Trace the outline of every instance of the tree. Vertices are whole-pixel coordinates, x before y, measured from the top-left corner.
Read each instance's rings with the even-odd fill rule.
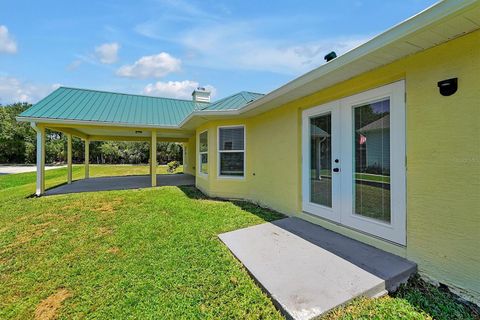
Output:
[[[30,105],[25,103],[18,103],[8,106],[0,106],[0,163],[8,163],[13,162],[20,163],[24,163],[32,158],[30,154],[32,145],[34,144],[35,138],[35,133],[28,123],[21,123],[16,121],[15,117],[26,109],[30,107]]]
[[[36,136],[35,132],[29,123],[15,121],[17,116],[32,105],[25,103],[11,104],[13,105],[0,106],[0,163],[34,163],[36,158]],[[128,163],[133,164],[148,163],[150,156],[150,150],[149,143],[145,142],[90,141],[90,163]],[[59,132],[48,130],[46,132],[46,163],[62,163],[66,162],[67,149],[67,139],[65,135]],[[160,164],[165,164],[171,161],[181,161],[182,157],[182,150],[181,145],[175,143],[161,142],[157,144],[157,158]],[[78,138],[74,137],[72,141],[72,158],[73,162],[80,163],[84,161],[84,141]]]

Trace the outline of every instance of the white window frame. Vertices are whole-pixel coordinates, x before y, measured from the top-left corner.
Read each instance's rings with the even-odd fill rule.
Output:
[[[246,174],[246,126],[242,124],[238,125],[234,125],[218,126],[217,129],[217,178],[220,179],[245,180]],[[243,140],[244,138],[243,145],[243,150],[220,150],[220,128],[243,128],[244,133]],[[221,153],[238,153],[243,152],[243,176],[222,175],[220,168],[221,163],[220,162],[220,157]]]
[[[198,161],[198,175],[201,177],[208,177],[208,173],[210,170],[207,171],[207,173],[201,172],[202,166],[201,158],[202,154],[207,154],[207,160],[208,158],[207,167],[208,167],[210,162],[209,155],[208,156],[209,148],[209,134],[208,129],[198,133],[197,139],[197,143],[198,157],[197,155]],[[203,151],[202,153],[200,150],[200,135],[204,133],[207,133],[207,151]]]

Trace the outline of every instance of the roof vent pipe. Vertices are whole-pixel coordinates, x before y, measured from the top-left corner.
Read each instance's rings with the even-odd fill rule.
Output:
[[[192,98],[194,102],[198,102],[209,103],[210,101],[211,92],[206,90],[204,87],[199,87],[192,92]]]
[[[328,62],[336,58],[337,56],[335,52],[336,51],[331,51],[331,52],[324,56],[325,61]]]

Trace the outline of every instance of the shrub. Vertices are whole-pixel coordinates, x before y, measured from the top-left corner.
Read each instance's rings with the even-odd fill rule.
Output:
[[[168,167],[167,170],[170,174],[171,173],[175,172],[176,169],[180,166],[180,162],[178,161],[172,161],[167,164]]]

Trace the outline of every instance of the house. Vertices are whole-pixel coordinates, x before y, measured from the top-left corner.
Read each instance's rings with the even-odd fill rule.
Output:
[[[359,147],[363,147],[357,152],[364,152],[359,158],[363,160],[362,163],[366,172],[376,173],[376,171],[382,171],[381,169],[389,170],[390,166],[390,135],[389,131],[390,119],[390,115],[385,116],[372,122],[357,130],[359,142]]]
[[[88,142],[95,140],[131,140],[150,141],[153,149],[157,141],[176,141],[184,144],[186,173],[195,175],[196,186],[206,194],[215,197],[248,199],[291,216],[296,216],[352,238],[415,261],[424,276],[447,285],[458,293],[475,301],[480,301],[480,10],[479,0],[447,0],[438,3],[359,46],[265,95],[248,92],[241,92],[215,102],[210,102],[209,93],[202,89],[196,90],[191,101],[113,93],[71,88],[59,88],[19,116],[18,120],[31,122],[37,131],[37,195],[44,192],[45,127],[67,133],[71,153],[71,135],[85,139],[86,175],[88,179]],[[151,162],[156,164],[156,153],[151,151]],[[155,186],[155,171],[150,171]]]

